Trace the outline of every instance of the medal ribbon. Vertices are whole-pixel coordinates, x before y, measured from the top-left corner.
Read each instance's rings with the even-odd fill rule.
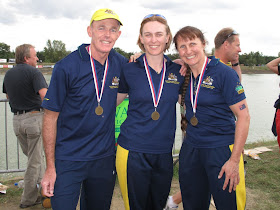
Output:
[[[203,78],[206,68],[206,67],[208,63],[208,59],[206,56],[205,59],[199,79],[196,92],[194,100],[193,99],[193,83],[192,72],[191,75],[191,81],[190,94],[190,98],[193,110],[194,115],[196,112],[197,105],[198,95],[200,88]]]
[[[149,68],[148,63],[146,59],[146,56],[144,56],[144,59],[143,59],[146,72],[146,73],[149,83],[150,88],[152,95],[154,106],[156,108],[157,108],[161,95],[163,89],[164,81],[166,70],[166,64],[163,59],[163,71],[161,73],[161,80],[159,84],[158,93],[156,94],[152,78]]]
[[[95,87],[97,100],[99,105],[103,94],[106,80],[107,74],[109,68],[109,64],[108,57],[105,64],[105,70],[103,76],[103,80],[101,88],[101,91],[99,91],[98,77],[96,72],[94,59],[93,58],[91,55],[91,47],[89,47],[89,53],[90,57],[91,65],[93,76]]]

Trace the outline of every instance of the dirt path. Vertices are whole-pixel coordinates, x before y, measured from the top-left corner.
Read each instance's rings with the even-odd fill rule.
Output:
[[[121,194],[120,188],[117,185],[115,188],[111,206],[111,210],[125,210]],[[20,197],[19,197],[11,203],[3,204],[1,202],[0,209],[1,210],[16,210],[20,209],[19,206],[20,201]],[[258,196],[253,194],[252,190],[248,189],[247,190],[247,202],[246,209],[254,209],[254,200],[257,199]],[[179,190],[179,185],[178,180],[173,180],[171,188],[171,193],[169,194],[173,194]],[[37,205],[29,208],[26,208],[26,210],[40,210],[44,209],[41,205]],[[209,210],[214,210],[216,209],[211,203]],[[183,210],[183,208],[182,204],[180,204],[178,210]],[[79,210],[79,207],[77,207],[77,210]]]

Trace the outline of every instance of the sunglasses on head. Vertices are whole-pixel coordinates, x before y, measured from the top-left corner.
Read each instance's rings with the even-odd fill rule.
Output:
[[[148,14],[150,15],[146,15],[143,19],[143,20],[151,17],[156,16],[160,17],[166,20],[166,19],[163,15],[157,14]]]
[[[230,37],[233,35],[238,35],[238,33],[234,30],[228,35],[227,36],[223,42],[222,44]]]

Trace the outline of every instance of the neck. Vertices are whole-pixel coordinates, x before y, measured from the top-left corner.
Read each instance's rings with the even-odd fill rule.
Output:
[[[230,61],[227,59],[226,58],[225,53],[222,53],[219,49],[214,51],[216,52],[214,54],[216,58],[221,60],[221,61],[226,64]]]
[[[191,70],[194,77],[197,78],[197,76],[201,73],[203,69],[202,69],[204,66],[205,61],[207,58],[206,56],[205,59],[201,60],[197,65],[191,67]]]
[[[110,52],[106,53],[108,52],[105,53],[95,50],[96,49],[92,47],[92,44],[90,48],[91,52],[91,56],[97,61],[101,64],[104,65],[106,60],[107,60],[109,53]]]
[[[157,55],[158,56],[154,56],[147,54],[146,55],[147,61],[149,66],[153,68],[157,73],[160,73],[162,71],[163,65],[163,61],[164,57],[163,54]]]

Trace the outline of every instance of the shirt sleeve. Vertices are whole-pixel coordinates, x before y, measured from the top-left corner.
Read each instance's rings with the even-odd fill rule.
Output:
[[[129,88],[125,77],[124,68],[122,68],[121,71],[120,75],[120,79],[118,91],[120,93],[128,93]]]
[[[246,98],[243,86],[242,85],[237,74],[234,70],[230,68],[231,69],[226,69],[224,72],[224,78],[222,92],[224,99],[225,97],[226,102],[229,106],[233,105],[245,99]]]
[[[43,107],[52,111],[60,112],[63,106],[66,97],[68,86],[68,82],[67,84],[68,79],[67,75],[64,70],[62,66],[63,65],[56,64],[53,70],[52,75],[52,76],[48,90],[42,104]]]
[[[44,76],[43,75],[39,70],[37,70],[34,75],[33,80],[33,86],[36,94],[38,94],[39,90],[43,89],[44,88],[48,88],[48,86]]]

